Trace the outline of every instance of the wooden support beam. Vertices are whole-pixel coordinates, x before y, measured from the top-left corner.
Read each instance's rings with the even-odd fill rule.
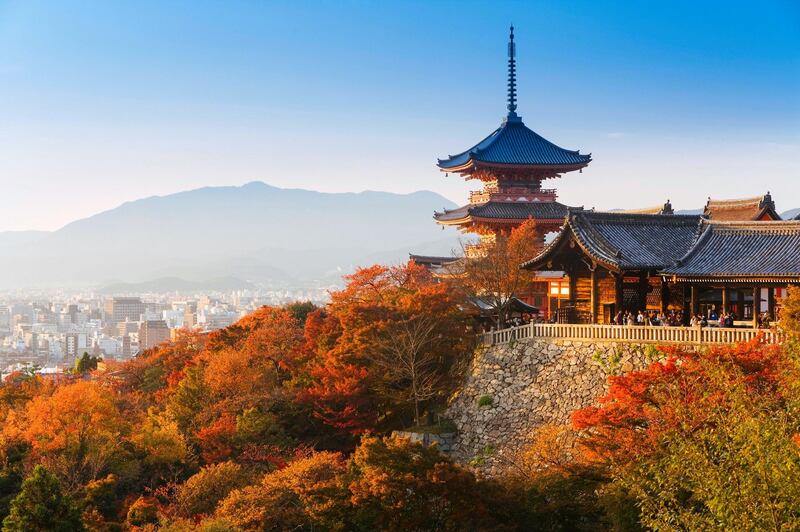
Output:
[[[621,274],[614,276],[615,286],[615,314],[623,310],[623,279]]]
[[[723,286],[722,291],[722,302],[720,312],[720,314],[724,314],[727,310],[728,309],[727,286]]]
[[[690,288],[690,320],[692,316],[696,316],[699,312],[699,305],[698,290],[696,286],[692,285]]]
[[[668,310],[670,298],[670,289],[668,284],[662,276],[661,281],[661,312],[665,314]]]
[[[776,321],[775,310],[775,288],[771,286],[767,288],[768,294],[768,311],[769,317],[771,321]]]
[[[759,325],[760,303],[760,287],[754,285],[753,290],[752,320],[752,327],[757,329]]]
[[[597,304],[598,300],[597,291],[597,277],[596,266],[590,270],[590,280],[591,284],[590,299],[590,305],[591,323],[595,324],[598,322],[597,315]]]

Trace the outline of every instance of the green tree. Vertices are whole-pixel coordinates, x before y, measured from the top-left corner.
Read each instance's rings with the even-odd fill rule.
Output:
[[[304,325],[309,314],[315,311],[319,308],[313,303],[309,301],[301,302],[297,301],[286,305],[285,308],[297,321],[301,326]]]
[[[98,363],[102,361],[102,359],[97,357],[91,356],[85,351],[80,358],[76,360],[75,365],[75,371],[80,374],[88,373],[90,371],[97,369]]]
[[[81,513],[69,495],[65,494],[56,476],[40,465],[33,469],[32,475],[23,482],[21,491],[12,502],[10,513],[3,521],[3,531],[37,531],[72,532],[85,530],[81,520]]]

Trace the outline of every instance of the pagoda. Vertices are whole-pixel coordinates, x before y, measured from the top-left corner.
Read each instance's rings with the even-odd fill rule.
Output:
[[[457,209],[434,213],[434,218],[438,224],[458,227],[461,231],[480,234],[482,240],[492,240],[509,232],[527,219],[535,220],[544,244],[544,235],[558,230],[563,224],[569,207],[558,202],[555,189],[542,189],[542,181],[559,177],[567,172],[580,171],[591,162],[591,154],[584,154],[559,147],[527,127],[517,113],[516,56],[513,27],[511,26],[508,48],[508,71],[507,114],[499,128],[471,148],[437,162],[441,172],[458,174],[467,179],[476,179],[483,182],[483,190],[470,193],[470,203]]]

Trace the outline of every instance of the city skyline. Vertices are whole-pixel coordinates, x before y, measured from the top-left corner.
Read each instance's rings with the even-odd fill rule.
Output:
[[[504,114],[506,34],[512,21],[517,29],[520,115],[530,127],[563,147],[593,154],[594,163],[581,174],[567,175],[556,183],[563,203],[604,209],[645,207],[671,199],[676,208],[701,208],[705,198],[755,196],[771,190],[783,210],[800,206],[800,195],[792,185],[800,169],[800,53],[799,6],[778,1],[769,9],[743,2],[675,3],[663,7],[590,3],[569,6],[519,3],[353,4],[303,3],[196,5],[10,2],[0,5],[0,95],[6,103],[0,128],[0,181],[6,200],[0,214],[0,230],[52,230],[134,199],[209,186],[239,185],[256,180],[277,186],[333,192],[379,190],[404,193],[429,189],[462,204],[472,186],[435,169],[436,158],[453,153],[496,128]],[[481,31],[465,30],[464,19],[478,23]]]

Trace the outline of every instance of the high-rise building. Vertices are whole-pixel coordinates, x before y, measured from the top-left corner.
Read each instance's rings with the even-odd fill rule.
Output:
[[[141,351],[151,348],[159,344],[170,340],[170,330],[167,324],[164,320],[148,320],[141,323],[139,330],[139,347]]]
[[[118,323],[124,321],[139,321],[145,312],[146,306],[139,297],[115,297],[105,302],[105,317],[108,322],[113,323]]]
[[[197,302],[187,302],[184,309],[183,327],[188,329],[194,328],[197,324]]]

